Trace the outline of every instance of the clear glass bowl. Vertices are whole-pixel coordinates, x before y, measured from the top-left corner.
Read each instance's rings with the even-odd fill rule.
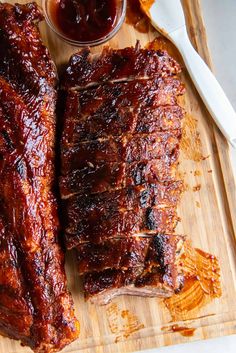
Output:
[[[51,2],[57,0],[42,0],[42,5],[46,21],[50,28],[62,39],[68,43],[72,45],[80,47],[95,46],[102,44],[111,39],[118,31],[123,23],[125,19],[127,3],[127,0],[117,0],[117,14],[112,29],[109,33],[102,37],[95,40],[89,41],[80,41],[74,40],[68,37],[63,33],[62,33],[53,20],[50,8]]]

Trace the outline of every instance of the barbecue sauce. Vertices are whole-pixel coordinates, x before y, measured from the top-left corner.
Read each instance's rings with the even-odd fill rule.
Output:
[[[190,328],[185,326],[173,325],[169,327],[164,327],[163,326],[162,331],[167,332],[179,332],[182,336],[189,337],[193,336],[196,329],[194,328]]]
[[[104,37],[113,30],[117,15],[118,5],[118,0],[58,0],[54,1],[51,1],[50,8],[50,12],[51,18],[57,28],[61,33],[63,35],[71,40],[85,42],[95,41]]]
[[[135,29],[139,32],[144,33],[148,33],[149,29],[153,27],[151,26],[150,25],[150,21],[148,17],[142,8],[139,0],[128,0],[127,3],[126,19],[126,23],[133,25]],[[154,1],[152,0],[146,0],[145,5],[145,9],[148,11],[152,5]]]
[[[150,22],[148,18],[144,13],[141,8],[139,1],[140,0],[128,0],[127,5],[126,19],[126,23],[133,25],[135,29],[142,33],[147,33],[149,30],[149,22]]]

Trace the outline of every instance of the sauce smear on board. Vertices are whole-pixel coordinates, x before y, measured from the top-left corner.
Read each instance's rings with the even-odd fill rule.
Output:
[[[193,336],[196,329],[194,328],[190,328],[185,326],[173,325],[169,327],[163,327],[161,331],[170,332],[176,333],[174,332],[179,332],[182,336],[189,337]]]
[[[111,32],[114,26],[117,15],[118,0],[57,0],[50,2],[50,14],[53,22],[61,34],[72,40],[84,42],[97,40],[104,37]]]

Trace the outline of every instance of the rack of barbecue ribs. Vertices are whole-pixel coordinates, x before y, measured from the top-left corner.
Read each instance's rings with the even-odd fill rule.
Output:
[[[183,110],[178,104],[177,98],[184,93],[184,87],[176,76],[180,71],[179,65],[165,52],[143,49],[137,43],[136,47],[117,50],[105,48],[100,56],[93,56],[87,49],[73,55],[66,70],[62,83],[66,96],[65,110],[61,140],[61,165],[60,188],[64,218],[63,225],[67,249],[76,248],[79,274],[83,277],[85,296],[95,303],[104,304],[110,301],[113,297],[123,294],[167,297],[180,290],[183,285],[183,273],[179,259],[184,250],[184,237],[175,235],[174,231],[178,220],[176,209],[183,187],[176,175],[182,126]]]
[[[75,317],[71,295],[67,289],[64,268],[64,255],[59,244],[58,231],[57,204],[53,193],[55,164],[54,159],[55,130],[56,74],[55,67],[46,48],[42,44],[37,24],[43,18],[35,3],[14,6],[0,3],[0,196],[1,200],[0,205],[0,332],[4,335],[21,341],[23,345],[29,345],[36,353],[45,353],[56,352],[75,339],[79,332],[79,324]]]

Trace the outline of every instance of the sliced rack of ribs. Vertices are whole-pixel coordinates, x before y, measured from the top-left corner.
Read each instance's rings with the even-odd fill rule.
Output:
[[[168,297],[182,288],[184,282],[180,258],[184,248],[184,237],[174,234],[178,218],[176,210],[183,187],[182,183],[177,177],[178,158],[184,112],[178,103],[178,97],[184,93],[184,87],[177,77],[181,67],[165,52],[143,49],[137,43],[136,47],[117,50],[107,48],[98,56],[92,56],[88,50],[84,50],[72,56],[63,78],[62,86],[66,96],[65,110],[61,138],[61,167],[60,186],[65,242],[68,249],[76,248],[79,274],[83,277],[85,297],[98,304],[105,304],[115,297],[122,294]]]
[[[21,341],[22,345],[27,345],[38,353],[48,353],[58,351],[79,336],[79,324],[75,317],[72,299],[67,287],[64,266],[64,256],[59,239],[59,225],[57,213],[57,203],[53,192],[55,175],[55,115],[56,93],[55,86],[57,81],[55,67],[46,48],[42,43],[38,28],[38,22],[42,20],[41,12],[35,3],[14,6],[1,2],[0,7],[0,196],[1,200],[0,205],[0,333],[4,335]]]

